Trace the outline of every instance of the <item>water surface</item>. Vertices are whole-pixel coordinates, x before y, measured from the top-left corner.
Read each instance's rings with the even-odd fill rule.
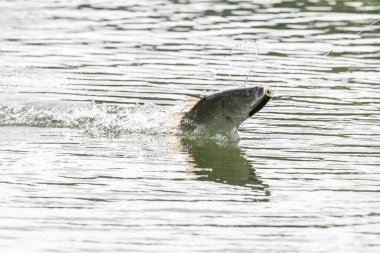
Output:
[[[380,92],[380,21],[379,1],[298,1],[294,0],[246,1],[165,0],[143,1],[1,1],[0,5],[0,166],[1,170],[0,247],[5,252],[172,252],[378,252],[380,229],[380,173]],[[184,93],[204,94],[245,85],[263,85],[275,90],[275,97],[262,111],[244,123],[239,131],[240,141],[226,142],[223,138],[205,139],[182,137],[171,123],[170,115],[180,111],[184,104]]]

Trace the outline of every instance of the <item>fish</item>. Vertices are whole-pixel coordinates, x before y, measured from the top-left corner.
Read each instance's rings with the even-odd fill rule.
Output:
[[[260,86],[255,86],[253,87],[239,88],[222,91],[206,96],[187,94],[195,101],[192,106],[185,112],[183,114],[180,120],[180,129],[184,132],[196,132],[210,135],[214,135],[218,134],[227,135],[231,133],[236,132],[240,125],[249,118],[260,111],[269,101],[273,95],[273,91]]]

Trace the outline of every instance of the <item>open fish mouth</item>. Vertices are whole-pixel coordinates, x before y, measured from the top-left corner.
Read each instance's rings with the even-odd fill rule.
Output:
[[[267,89],[260,99],[253,105],[249,114],[249,117],[253,116],[255,114],[261,110],[269,101],[272,97],[273,95],[273,91],[268,89]]]

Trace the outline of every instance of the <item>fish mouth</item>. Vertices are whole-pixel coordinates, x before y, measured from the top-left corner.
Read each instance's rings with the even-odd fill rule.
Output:
[[[250,112],[249,113],[249,117],[253,116],[255,114],[261,110],[269,101],[272,97],[273,95],[273,91],[268,89],[264,91],[266,92],[257,100],[257,101],[252,107]]]

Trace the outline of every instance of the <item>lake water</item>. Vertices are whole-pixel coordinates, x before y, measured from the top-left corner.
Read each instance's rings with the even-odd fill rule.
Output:
[[[0,0],[0,170],[0,249],[4,252],[380,252],[380,23],[379,0],[347,1],[278,0],[226,1],[189,0],[119,1],[8,1]],[[184,93],[206,94],[244,86],[262,85],[275,91],[275,96],[263,110],[245,122],[239,130],[240,141],[227,141],[222,138],[184,138],[171,123],[170,115],[181,110],[185,99]]]

